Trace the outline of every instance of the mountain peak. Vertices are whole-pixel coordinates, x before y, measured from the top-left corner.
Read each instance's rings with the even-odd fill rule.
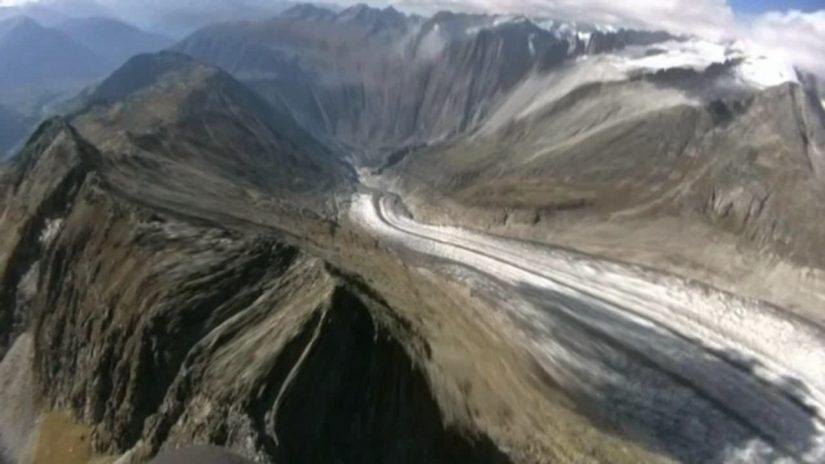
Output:
[[[233,178],[265,190],[311,189],[314,175],[318,185],[335,184],[348,174],[335,161],[328,148],[301,128],[288,111],[266,103],[254,92],[218,68],[203,64],[184,54],[168,51],[135,56],[101,83],[82,103],[85,109],[78,112],[72,122],[89,140],[99,146],[118,147],[115,151],[128,152],[136,147],[168,161],[178,162],[181,153],[191,162],[212,175]]]
[[[299,4],[288,9],[281,13],[280,17],[305,20],[314,20],[318,21],[335,19],[336,13],[329,9],[315,5],[315,4],[308,3],[306,4]]]
[[[208,70],[213,73],[219,73],[217,69],[201,65],[188,55],[171,51],[162,51],[157,53],[140,54],[130,59],[123,65],[97,86],[88,99],[91,103],[103,103],[126,98],[133,94],[162,82],[165,76],[172,74],[185,74],[190,73],[197,69]]]
[[[0,40],[1,40],[14,34],[26,34],[37,33],[45,29],[37,22],[28,16],[24,15],[20,15],[0,22]]]
[[[362,3],[348,8],[339,13],[335,20],[342,22],[352,22],[367,26],[373,29],[380,28],[394,29],[403,28],[406,24],[407,16],[390,6],[383,9],[374,8]]]
[[[107,17],[83,17],[81,18],[71,18],[64,21],[57,25],[56,28],[62,30],[72,29],[80,27],[94,27],[99,29],[103,29],[108,32],[113,30],[118,31],[141,32],[138,28],[133,25],[115,18]]]

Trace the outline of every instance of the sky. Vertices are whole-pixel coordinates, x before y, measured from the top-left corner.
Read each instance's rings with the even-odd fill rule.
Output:
[[[787,62],[825,77],[825,0],[322,0],[322,2],[344,4],[364,1],[377,5],[393,4],[400,9],[422,12],[433,12],[443,9],[539,15],[563,19],[581,20],[612,25],[661,29],[680,34],[690,34],[714,40],[735,40],[745,44],[757,53],[776,56]],[[168,6],[185,4],[189,7],[238,1],[253,2],[259,4],[273,0],[0,0],[0,5],[32,1],[59,2],[66,6],[97,1],[112,9],[135,10],[135,6],[161,5]]]
[[[788,10],[793,9],[808,12],[819,10],[825,8],[825,0],[731,0],[730,3],[734,11],[743,15],[763,13],[769,11]]]

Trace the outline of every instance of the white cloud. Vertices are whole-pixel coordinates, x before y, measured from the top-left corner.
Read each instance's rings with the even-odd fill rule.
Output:
[[[761,53],[782,59],[787,63],[825,76],[825,9],[812,13],[803,13],[798,11],[772,12],[750,18],[737,18],[727,0],[638,0],[630,1],[608,0],[393,0],[397,6],[411,8],[421,11],[444,9],[459,9],[500,13],[520,13],[537,16],[542,15],[565,19],[580,20],[612,25],[661,29],[680,34],[689,34],[715,40],[726,39],[740,40],[751,48]]]
[[[811,13],[804,13],[799,11],[777,12],[767,13],[757,17],[743,27],[742,36],[754,46],[765,53],[779,57],[792,64],[806,70],[825,76],[825,10]]]

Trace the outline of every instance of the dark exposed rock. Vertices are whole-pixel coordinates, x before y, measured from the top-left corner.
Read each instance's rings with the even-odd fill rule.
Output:
[[[221,448],[212,446],[201,446],[199,447],[183,448],[162,453],[150,462],[152,464],[247,464],[252,462]]]
[[[675,37],[668,33],[663,31],[647,31],[622,29],[615,32],[605,32],[597,31],[592,34],[587,44],[586,51],[589,54],[599,54],[617,51],[633,45],[650,45],[676,39]]]

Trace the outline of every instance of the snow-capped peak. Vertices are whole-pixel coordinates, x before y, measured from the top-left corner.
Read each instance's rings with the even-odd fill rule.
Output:
[[[793,67],[776,58],[770,57],[763,55],[745,55],[737,69],[738,73],[742,80],[754,86],[763,88],[778,85],[787,82],[797,82],[796,72]]]
[[[497,16],[493,21],[492,27],[498,27],[502,25],[516,23],[530,22],[530,19],[523,15],[504,15],[500,16]]]
[[[797,82],[795,69],[777,58],[761,54],[741,43],[720,43],[697,38],[682,40],[676,40],[641,46],[629,46],[615,54],[622,66],[627,72],[646,71],[653,72],[667,69],[680,68],[692,69],[696,71],[703,71],[713,64],[732,63],[734,75],[742,84],[756,88],[765,88],[787,82]]]
[[[798,82],[797,73],[793,66],[780,58],[742,41],[736,41],[730,45],[731,56],[740,60],[738,70],[740,79],[749,84],[761,88],[773,86],[786,82]]]

